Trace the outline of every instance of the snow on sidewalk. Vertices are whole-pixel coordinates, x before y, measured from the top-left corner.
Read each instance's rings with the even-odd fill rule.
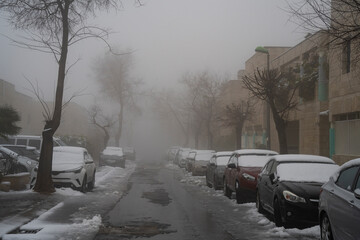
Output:
[[[85,239],[92,239],[96,234],[102,222],[101,215],[106,213],[118,200],[123,194],[127,184],[128,179],[135,169],[136,166],[134,162],[127,162],[126,169],[105,166],[97,169],[95,187],[93,191],[86,194],[67,188],[56,189],[56,192],[50,196],[59,200],[49,209],[44,210],[36,216],[39,216],[32,220],[21,215],[9,217],[0,222],[0,237],[4,240],[34,239],[39,240],[63,240],[74,239],[78,240]],[[31,194],[38,194],[31,191],[27,191],[22,195]],[[16,234],[6,234],[16,229],[18,230]]]

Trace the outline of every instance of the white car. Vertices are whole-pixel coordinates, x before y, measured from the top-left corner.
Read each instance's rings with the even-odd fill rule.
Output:
[[[53,182],[55,187],[70,187],[76,190],[84,192],[88,190],[92,190],[95,184],[95,177],[96,167],[92,158],[85,148],[65,146],[59,147],[54,147],[53,152],[52,177]],[[34,170],[32,173],[30,185],[33,186],[35,185],[37,174],[37,168],[34,168]]]
[[[122,148],[118,147],[106,147],[101,154],[100,159],[100,165],[117,166],[124,168],[125,168],[125,156],[123,152]]]

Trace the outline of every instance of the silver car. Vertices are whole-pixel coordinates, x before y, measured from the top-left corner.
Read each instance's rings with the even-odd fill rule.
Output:
[[[321,235],[321,239],[326,240],[334,239],[335,240],[358,240],[360,237],[360,230],[359,226],[360,220],[360,158],[349,161],[344,164],[335,175],[331,177],[329,181],[322,186],[319,203],[319,211]]]

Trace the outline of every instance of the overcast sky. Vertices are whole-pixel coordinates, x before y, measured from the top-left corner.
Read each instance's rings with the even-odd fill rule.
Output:
[[[130,48],[134,50],[134,61],[133,74],[135,78],[140,78],[146,83],[146,87],[168,87],[175,86],[180,77],[187,72],[200,72],[206,70],[220,74],[226,74],[235,79],[237,71],[244,68],[245,61],[253,55],[255,47],[260,45],[271,46],[293,46],[303,40],[305,33],[298,29],[297,25],[289,21],[290,16],[285,10],[288,4],[283,0],[143,0],[145,6],[135,7],[132,0],[127,0],[121,11],[99,12],[97,18],[89,21],[103,27],[110,28],[115,32],[108,40],[112,45],[125,49]],[[6,38],[0,36],[0,78],[14,84],[18,90],[24,92],[29,85],[25,78],[30,79],[33,83],[38,82],[47,98],[52,100],[57,73],[57,66],[52,56],[12,46]],[[91,101],[91,95],[96,95],[97,87],[92,68],[93,63],[95,58],[105,52],[106,48],[103,42],[95,40],[87,40],[70,49],[69,65],[79,58],[81,60],[72,69],[67,78],[66,90],[68,94],[86,88],[85,93],[91,94],[77,102]],[[1,17],[0,22],[0,33],[8,35],[21,34],[18,32],[14,33],[6,21]]]

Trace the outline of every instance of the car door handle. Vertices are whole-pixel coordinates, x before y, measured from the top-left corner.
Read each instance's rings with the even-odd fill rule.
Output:
[[[331,193],[333,196],[334,192],[334,189],[331,189],[330,191],[330,195]]]

